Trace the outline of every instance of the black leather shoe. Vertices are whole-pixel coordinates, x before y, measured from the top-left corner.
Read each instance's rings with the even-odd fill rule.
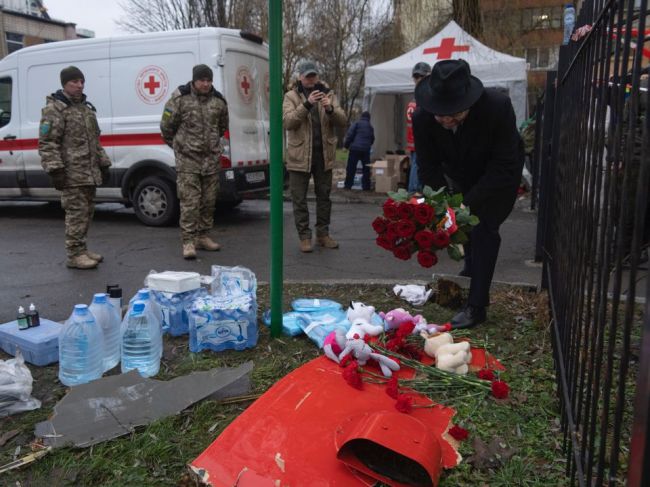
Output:
[[[471,328],[486,321],[486,311],[485,307],[478,307],[469,305],[453,317],[451,321],[452,329],[458,329]]]

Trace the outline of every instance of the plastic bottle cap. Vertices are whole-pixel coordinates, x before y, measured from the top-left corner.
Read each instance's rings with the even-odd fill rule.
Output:
[[[98,303],[105,303],[107,299],[107,294],[105,293],[98,293],[94,294],[93,302]]]
[[[144,300],[148,300],[150,297],[150,290],[145,288],[144,289],[140,289],[138,292],[138,298]]]
[[[24,309],[22,306],[19,306],[18,311],[18,313],[24,313],[25,310]]]
[[[36,309],[35,305],[32,303],[30,303],[29,310],[31,311],[35,311]]]
[[[78,304],[74,306],[75,311],[87,311],[88,307],[86,304]]]
[[[106,290],[110,298],[122,298],[122,289],[118,286],[120,285],[107,285],[107,286]]]
[[[139,313],[143,311],[144,311],[145,305],[145,303],[141,301],[136,301],[133,306],[133,310],[135,313]]]

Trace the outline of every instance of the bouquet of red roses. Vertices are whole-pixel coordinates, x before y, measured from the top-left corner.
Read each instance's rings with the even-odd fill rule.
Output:
[[[419,265],[427,268],[436,264],[438,260],[436,252],[446,249],[452,259],[460,261],[463,257],[463,243],[467,241],[469,232],[479,221],[475,215],[471,215],[468,208],[462,205],[463,196],[459,193],[449,195],[444,187],[436,191],[425,185],[422,198],[414,198],[404,189],[388,193],[389,198],[383,205],[383,215],[376,218],[371,224],[378,235],[376,241],[377,245],[393,253],[398,259],[407,260],[416,252]]]

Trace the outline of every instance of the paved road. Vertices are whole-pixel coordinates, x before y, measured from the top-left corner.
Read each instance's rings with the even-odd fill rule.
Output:
[[[56,204],[0,202],[0,323],[14,319],[18,304],[36,303],[43,317],[55,320],[66,319],[75,303],[89,303],[94,292],[102,292],[108,283],[120,283],[128,299],[141,286],[144,278],[150,270],[194,271],[209,275],[212,265],[243,265],[253,270],[260,281],[268,281],[270,277],[269,201],[251,199],[227,215],[217,215],[214,237],[224,246],[220,253],[200,252],[196,262],[182,260],[179,232],[177,227],[155,228],[142,225],[130,210],[114,204],[99,204],[89,235],[89,248],[106,256],[97,270],[85,271],[66,269],[63,242],[63,212]],[[290,204],[284,203],[284,280],[384,280],[404,284],[412,280],[430,280],[432,272],[456,274],[462,265],[444,256],[436,267],[424,270],[414,259],[408,262],[398,261],[390,253],[374,245],[374,233],[369,223],[380,213],[381,198],[375,197],[359,198],[335,191],[331,233],[342,244],[339,250],[316,249],[312,254],[299,253]],[[525,209],[528,202],[522,201],[502,228],[503,243],[494,280],[538,284],[540,280],[540,269],[526,264],[533,256],[535,233],[535,214]]]

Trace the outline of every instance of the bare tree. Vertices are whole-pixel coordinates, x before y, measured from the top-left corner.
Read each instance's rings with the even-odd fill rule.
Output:
[[[462,28],[472,36],[478,39],[481,39],[483,34],[483,26],[482,22],[481,11],[478,0],[452,0],[452,17]]]

